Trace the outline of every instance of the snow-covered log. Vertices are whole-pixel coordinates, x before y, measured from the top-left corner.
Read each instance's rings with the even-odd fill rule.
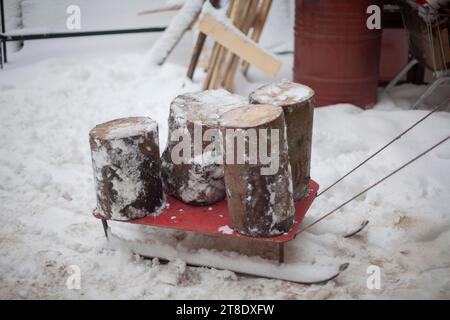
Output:
[[[138,117],[114,120],[97,126],[90,131],[90,140],[97,197],[97,204],[99,213],[107,218],[118,220],[129,220],[159,213],[160,208],[164,205],[164,197],[160,175],[161,166],[158,135],[158,127],[156,122],[149,118]]]
[[[234,95],[224,90],[213,90],[197,93],[192,93],[179,96],[171,103],[169,119],[169,137],[167,147],[162,156],[162,175],[165,186],[169,193],[183,202],[195,205],[209,205],[225,199],[225,188],[223,178],[223,167],[220,163],[221,155],[221,150],[207,148],[215,141],[220,144],[218,125],[218,118],[225,112],[248,103],[247,99],[238,95]],[[179,150],[182,145],[186,146],[183,150]],[[197,148],[194,147],[197,141]],[[206,139],[202,138],[204,134]]]
[[[251,103],[258,104],[271,104],[277,106],[282,107],[284,111],[287,128],[289,148],[289,155],[293,179],[294,199],[299,200],[308,194],[309,188],[313,122],[314,108],[314,91],[309,87],[284,80],[279,83],[264,86],[251,93],[249,99]]]
[[[205,0],[188,0],[190,1],[185,1],[185,3],[177,15],[173,19],[168,27],[150,50],[148,58],[149,62],[158,65],[162,65],[180,40],[186,31],[194,22],[197,16],[199,15]]]
[[[251,236],[266,237],[278,235],[290,230],[294,221],[294,210],[292,180],[288,156],[288,148],[286,128],[283,110],[282,108],[269,105],[249,105],[225,113],[220,119],[221,132],[224,139],[224,173],[228,205],[232,227],[239,232]],[[264,160],[262,156],[271,153],[270,162]],[[245,147],[238,148],[244,136]],[[239,161],[244,155],[245,163]],[[240,154],[245,151],[245,155]],[[234,133],[235,137],[230,134]],[[266,170],[270,168],[274,170]]]

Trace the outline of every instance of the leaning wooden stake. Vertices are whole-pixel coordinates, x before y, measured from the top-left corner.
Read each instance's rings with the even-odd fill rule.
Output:
[[[314,107],[314,91],[309,87],[287,81],[282,82],[262,87],[251,93],[249,99],[251,103],[258,104],[264,103],[282,107],[285,113],[289,146],[289,155],[293,179],[294,195],[294,199],[298,200],[307,195],[309,190],[310,170],[312,135]]]
[[[204,90],[213,90],[218,88],[219,79],[224,61],[227,54],[227,50],[222,46],[216,42],[213,47],[213,51],[208,69],[208,73],[204,85]],[[241,9],[241,8],[246,0],[232,0],[229,4],[227,11],[227,16],[233,24],[235,22],[236,18]]]
[[[196,205],[209,205],[225,199],[225,188],[223,178],[223,167],[220,162],[221,156],[221,145],[214,149],[206,148],[216,141],[220,143],[218,129],[218,118],[225,112],[248,103],[244,97],[233,95],[223,89],[182,95],[176,98],[171,105],[169,119],[169,137],[167,147],[163,154],[162,176],[168,193],[186,203]]]
[[[256,11],[258,7],[259,0],[249,0],[245,2],[245,6],[241,10],[235,24],[244,34],[247,34],[253,22],[256,17]],[[231,57],[228,62],[228,65],[226,66],[222,84],[224,88],[228,90],[232,90],[233,81],[236,73],[239,62],[239,58],[236,54],[231,54]]]
[[[200,32],[199,34],[195,45],[193,51],[190,64],[188,68],[187,75],[188,78],[192,80],[194,75],[195,70],[197,66],[207,37],[204,33]]]
[[[164,198],[160,174],[161,166],[158,139],[158,128],[157,123],[149,118],[126,118],[108,122],[97,126],[90,131],[90,142],[93,164],[99,214],[109,219],[120,220],[129,220],[159,213],[160,208],[164,205]]]
[[[207,38],[206,34],[199,32],[197,40],[193,50],[190,63],[188,68],[187,77],[192,80],[202,52]],[[210,0],[210,2],[213,7],[218,8],[219,6],[219,2],[221,1],[215,0]]]
[[[268,237],[278,235],[289,231],[294,222],[294,207],[292,189],[292,180],[288,157],[288,147],[283,109],[269,105],[252,105],[235,109],[224,114],[219,121],[224,142],[224,173],[230,219],[233,228],[244,234],[257,237]]]
[[[258,13],[252,29],[251,39],[256,42],[259,42],[260,38],[266,22],[272,4],[272,0],[262,0],[262,3],[261,8]],[[243,65],[243,75],[247,75],[250,64],[244,60]]]

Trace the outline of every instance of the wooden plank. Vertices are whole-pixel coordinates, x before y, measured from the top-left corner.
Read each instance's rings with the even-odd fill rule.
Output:
[[[275,77],[281,68],[281,62],[275,58],[267,51],[259,47],[252,41],[245,36],[242,32],[238,32],[230,28],[210,15],[205,14],[200,23],[200,31],[212,38],[218,43],[251,64],[255,66],[271,77]]]

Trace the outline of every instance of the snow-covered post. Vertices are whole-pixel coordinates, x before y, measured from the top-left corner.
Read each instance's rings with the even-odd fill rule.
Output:
[[[284,108],[287,129],[289,148],[289,155],[293,179],[294,196],[294,200],[298,200],[306,196],[309,191],[310,169],[312,141],[313,118],[314,112],[314,91],[309,87],[284,80],[279,83],[264,86],[251,93],[249,99],[251,104],[270,104]]]
[[[180,11],[173,19],[168,27],[152,47],[147,58],[150,64],[161,65],[165,62],[168,57],[183,36],[184,34],[195,21],[201,10],[205,0],[187,0],[184,4]]]
[[[164,197],[160,175],[161,166],[158,135],[158,127],[156,122],[149,118],[138,117],[114,120],[97,126],[90,131],[90,140],[97,197],[98,213],[109,219],[120,220],[129,220],[158,213],[164,205]]]
[[[252,236],[267,237],[278,235],[289,231],[293,224],[295,212],[294,208],[291,171],[289,166],[287,137],[284,114],[282,108],[269,105],[248,105],[225,113],[219,120],[224,143],[224,173],[229,212],[232,227],[240,233]]]
[[[183,202],[195,205],[209,205],[225,199],[225,188],[223,178],[223,166],[221,162],[221,147],[218,126],[218,118],[225,112],[248,103],[247,99],[230,93],[224,90],[212,90],[198,93],[192,93],[179,96],[171,103],[169,119],[169,135],[167,147],[162,156],[162,175],[166,188],[169,193]]]

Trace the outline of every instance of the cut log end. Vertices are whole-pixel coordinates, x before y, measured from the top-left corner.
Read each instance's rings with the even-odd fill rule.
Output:
[[[221,117],[220,121],[220,125],[224,127],[231,128],[253,128],[261,126],[271,122],[279,118],[283,110],[280,108],[275,108],[271,105],[248,105],[232,110],[226,113]]]
[[[289,156],[293,179],[294,199],[299,200],[306,196],[309,192],[310,168],[312,140],[313,117],[314,111],[314,91],[309,87],[291,82],[285,80],[281,82],[264,86],[251,93],[249,99],[252,104],[260,104],[262,103],[275,105],[283,108],[286,122],[289,148]]]
[[[251,93],[249,98],[251,103],[260,104],[269,104],[282,107],[288,107],[293,105],[297,105],[305,101],[311,100],[314,96],[314,91],[307,86],[295,83],[286,80],[280,81],[282,82],[267,85],[260,88]]]
[[[169,121],[169,125],[184,125],[187,123],[197,123],[203,126],[212,127],[217,127],[218,120],[223,113],[248,103],[247,99],[241,96],[229,93],[228,91],[221,89],[216,90],[208,90],[196,93],[189,93],[178,96],[171,104],[171,115],[174,119]]]
[[[153,133],[158,131],[158,127],[156,122],[149,118],[141,117],[129,117],[131,118],[126,118],[114,120],[98,125],[93,129],[91,130],[90,135],[91,139],[94,139],[102,141],[108,141],[116,139],[120,139],[143,136],[147,133]]]
[[[130,220],[157,213],[164,204],[164,197],[160,175],[161,165],[159,150],[157,123],[149,118],[135,117],[115,120],[96,126],[90,133],[90,144],[91,148],[98,207],[100,214],[109,219],[120,220]]]

